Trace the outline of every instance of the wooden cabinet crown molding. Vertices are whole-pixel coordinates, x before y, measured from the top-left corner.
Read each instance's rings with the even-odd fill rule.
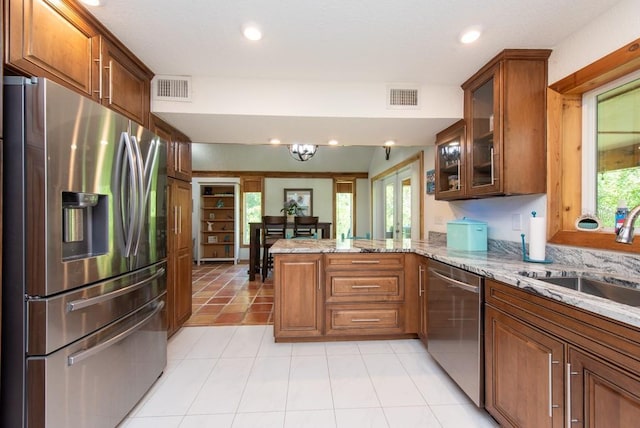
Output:
[[[640,39],[637,39],[549,86],[547,116],[547,202],[548,234],[550,243],[596,249],[640,253],[640,239],[636,239],[632,244],[617,243],[613,232],[588,232],[578,231],[575,227],[575,221],[581,213],[582,201],[582,164],[582,95],[586,92],[640,69]]]

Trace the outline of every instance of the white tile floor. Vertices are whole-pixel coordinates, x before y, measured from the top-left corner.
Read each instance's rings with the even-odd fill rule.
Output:
[[[277,344],[273,342],[273,326],[253,326],[187,327],[178,332],[169,342],[167,367],[163,375],[122,424],[122,428],[291,427],[452,427],[456,428],[493,427],[498,425],[486,413],[477,409],[430,357],[419,340]]]

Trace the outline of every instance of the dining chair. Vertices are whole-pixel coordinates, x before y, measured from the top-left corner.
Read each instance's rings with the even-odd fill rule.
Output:
[[[286,238],[286,216],[262,216],[262,240],[261,244],[263,249],[262,274],[262,282],[264,282],[268,274],[269,270],[273,268],[273,258],[269,253],[269,249],[277,240]]]
[[[300,237],[315,238],[318,233],[318,216],[294,216],[294,226],[293,237],[295,238]]]

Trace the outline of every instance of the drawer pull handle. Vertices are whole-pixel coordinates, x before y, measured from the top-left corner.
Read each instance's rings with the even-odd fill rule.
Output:
[[[378,318],[365,318],[363,319],[351,319],[351,322],[355,322],[353,323],[360,322],[378,322],[382,321]]]
[[[351,288],[354,289],[363,289],[376,288],[380,288],[380,285],[352,285]]]
[[[351,263],[354,264],[378,264],[381,262],[378,260],[352,260]]]

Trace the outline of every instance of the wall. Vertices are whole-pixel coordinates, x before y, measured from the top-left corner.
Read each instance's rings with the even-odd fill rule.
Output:
[[[357,147],[353,146],[320,146],[312,159],[304,162],[296,161],[289,155],[287,145],[253,145],[192,143],[192,167],[194,171],[277,171],[326,172],[330,171],[347,172],[364,172],[368,171],[372,154],[382,149],[378,147],[366,146]]]
[[[554,47],[549,60],[549,83],[553,83],[580,69],[615,50],[640,37],[640,0],[622,0],[604,14],[579,31],[573,34]]]
[[[419,87],[421,93],[429,95],[421,97],[421,104],[419,109],[402,109],[388,110],[384,102],[387,89],[386,83],[296,81],[267,79],[261,80],[220,78],[192,76],[192,103],[162,101],[154,100],[152,107],[153,112],[165,112],[208,114],[226,114],[284,116],[387,118],[448,118],[460,116],[462,109],[461,90],[459,86],[427,85]]]

